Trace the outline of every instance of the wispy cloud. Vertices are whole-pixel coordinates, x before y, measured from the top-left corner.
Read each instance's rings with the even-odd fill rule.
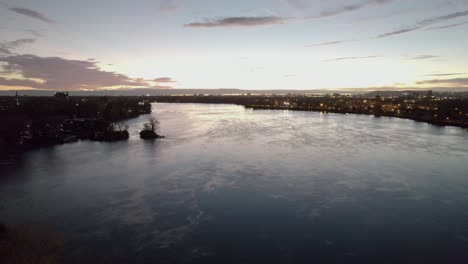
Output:
[[[466,21],[464,22],[451,24],[439,26],[427,28],[427,30],[438,30],[443,29],[452,28],[468,24],[468,21]]]
[[[209,20],[202,22],[194,22],[184,25],[185,27],[200,28],[228,27],[250,27],[268,25],[280,24],[284,23],[287,19],[282,17],[272,16],[265,16],[263,17],[230,17],[214,20]]]
[[[461,17],[468,16],[468,10],[464,11],[462,11],[448,14],[441,16],[423,20],[419,22],[420,25],[427,26],[436,23]]]
[[[344,13],[355,11],[371,5],[380,5],[390,3],[396,0],[368,0],[357,4],[348,4],[335,9],[331,9],[323,10],[318,16],[298,17],[265,16],[253,17],[229,17],[211,20],[207,20],[200,22],[194,22],[183,25],[186,27],[199,28],[231,27],[248,27],[283,24],[287,22],[310,20],[334,16]],[[305,8],[306,6],[305,1],[299,0],[282,0],[287,3],[287,4],[296,8]]]
[[[422,60],[436,58],[440,57],[436,55],[431,55],[427,54],[425,55],[421,55],[409,58],[409,59],[414,60]]]
[[[24,30],[24,31],[31,34],[36,37],[42,37],[44,36],[40,31],[31,29],[28,29]]]
[[[306,46],[308,47],[323,46],[328,46],[341,44],[346,43],[353,42],[356,40],[339,40],[337,41],[324,42],[310,45]]]
[[[327,60],[325,61],[327,62],[338,61],[351,60],[368,59],[376,58],[380,58],[383,56],[361,56],[359,57],[343,57]]]
[[[12,53],[8,50],[10,49],[3,48],[0,44],[0,55],[5,54],[10,54]]]
[[[16,40],[13,41],[5,42],[2,44],[10,48],[16,48],[26,44],[30,44],[36,42],[36,39],[34,38],[25,38]]]
[[[286,3],[290,6],[294,8],[301,9],[305,8],[307,6],[305,2],[302,0],[284,0],[282,1]]]
[[[174,87],[167,85],[155,85],[148,88],[157,89],[171,89]]]
[[[175,83],[176,81],[169,77],[161,77],[156,79],[155,79],[152,81],[159,83]]]
[[[436,77],[453,76],[466,75],[466,73],[436,73],[432,74],[428,74],[423,76],[430,77]]]
[[[160,10],[161,12],[165,12],[169,13],[174,11],[178,8],[173,0],[161,0],[160,5]]]
[[[417,84],[422,85],[429,85],[434,84],[439,85],[458,86],[468,86],[468,78],[454,78],[450,79],[441,79],[425,80],[417,82]]]
[[[141,79],[134,79],[125,75],[101,70],[97,65],[98,61],[78,60],[70,60],[58,57],[41,57],[33,55],[12,55],[14,56],[0,57],[0,62],[4,64],[2,67],[6,72],[21,76],[23,78],[13,79],[6,79],[4,76],[0,81],[0,85],[13,86],[17,85],[26,86],[33,88],[45,89],[78,90],[82,89],[93,90],[108,87],[123,86],[150,87],[150,84]]]
[[[31,44],[37,41],[37,39],[33,38],[22,38],[24,39],[19,39],[17,40],[4,42],[0,43],[0,54],[11,54],[11,50],[14,49],[15,49],[27,44]]]
[[[33,88],[41,85],[41,83],[37,81],[32,80],[20,79],[10,79],[2,77],[0,77],[0,85],[2,86],[21,87],[28,87]]]
[[[22,15],[35,19],[48,23],[55,23],[56,21],[37,11],[22,7],[8,7],[9,10]]]
[[[422,20],[411,26],[406,27],[393,31],[378,35],[377,38],[383,38],[392,36],[406,33],[422,29],[433,24],[442,22],[462,17],[467,16],[468,16],[468,10],[464,11],[447,14],[445,15]]]
[[[375,5],[387,4],[392,2],[395,0],[370,0],[363,2],[354,4],[350,4],[339,7],[340,8],[330,9],[324,10],[321,12],[319,17],[327,17],[334,16],[358,10],[364,8],[368,6]]]
[[[409,27],[401,29],[386,33],[378,35],[377,38],[384,38],[392,36],[406,33],[418,30],[422,28],[423,27],[417,26],[412,26],[414,27]]]

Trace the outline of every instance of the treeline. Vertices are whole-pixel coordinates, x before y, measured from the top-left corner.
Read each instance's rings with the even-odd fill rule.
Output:
[[[443,95],[411,95],[382,98],[379,96],[372,97],[354,96],[334,94],[334,95],[315,96],[299,95],[250,95],[228,96],[208,96],[204,95],[182,96],[159,96],[153,98],[158,102],[181,103],[235,104],[255,109],[270,109],[308,111],[317,111],[321,112],[363,114],[404,118],[431,123],[437,125],[448,125],[468,128],[468,98],[458,97],[451,98]]]
[[[147,99],[138,97],[68,97],[64,98],[50,97],[0,97],[0,155],[6,155],[40,145],[45,145],[61,143],[78,139],[105,140],[116,140],[129,137],[125,127],[121,122],[126,119],[136,117],[141,114],[151,113],[151,104]]]

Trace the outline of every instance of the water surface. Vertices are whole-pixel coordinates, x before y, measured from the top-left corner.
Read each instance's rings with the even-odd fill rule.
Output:
[[[459,128],[434,126],[409,120],[358,115],[325,114],[310,112],[251,110],[231,105],[155,104],[152,115],[161,121],[161,133],[168,138],[152,142],[140,140],[137,134],[149,116],[128,120],[131,136],[129,142],[103,143],[85,141],[31,151],[17,164],[0,170],[0,219],[4,222],[54,230],[62,235],[67,242],[62,255],[65,263],[362,263],[468,263],[468,131]]]

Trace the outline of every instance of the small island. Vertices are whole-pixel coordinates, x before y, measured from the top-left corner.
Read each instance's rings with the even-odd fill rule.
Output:
[[[164,136],[161,136],[157,134],[157,132],[159,129],[159,122],[156,118],[152,117],[149,120],[149,122],[144,124],[144,128],[140,133],[140,138],[144,139],[145,140],[152,140],[162,138],[164,138]]]

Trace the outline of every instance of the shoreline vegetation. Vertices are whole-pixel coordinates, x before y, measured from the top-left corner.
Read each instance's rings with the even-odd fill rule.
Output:
[[[148,99],[140,97],[69,97],[67,93],[57,93],[52,97],[34,97],[20,96],[0,97],[0,161],[14,160],[26,151],[35,148],[75,142],[79,140],[103,141],[110,142],[129,139],[128,127],[123,122],[128,119],[151,113],[151,104]]]
[[[438,126],[453,126],[463,128],[468,128],[468,95],[453,93],[454,94],[435,93],[431,91],[425,92],[410,92],[397,94],[393,93],[385,97],[378,94],[372,93],[365,95],[350,95],[330,94],[317,96],[313,95],[253,95],[247,94],[235,96],[192,95],[190,96],[159,96],[155,97],[156,102],[169,103],[191,103],[214,104],[233,104],[256,110],[282,110],[305,111],[328,113],[373,115],[377,117],[391,117],[408,119],[420,122],[424,122]]]
[[[291,94],[283,95],[253,95],[249,94],[233,95],[207,95],[203,94],[160,96],[121,96],[117,97],[99,96],[68,96],[68,93],[57,93],[53,96],[46,97],[24,96],[8,96],[0,97],[0,165],[17,158],[25,151],[40,147],[75,142],[79,140],[111,141],[127,140],[129,137],[128,128],[123,121],[128,119],[151,113],[151,102],[172,103],[232,104],[254,109],[308,111],[329,113],[373,115],[377,117],[392,117],[409,119],[439,126],[452,126],[468,128],[468,93],[440,93],[429,91],[409,92],[372,92],[367,94],[351,95],[332,94],[318,95]],[[140,138],[147,140],[165,138],[158,134],[159,122],[152,117],[140,133]]]

